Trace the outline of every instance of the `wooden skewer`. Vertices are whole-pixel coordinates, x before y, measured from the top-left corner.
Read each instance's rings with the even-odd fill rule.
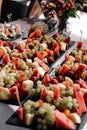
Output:
[[[81,29],[80,33],[81,31],[81,36],[80,41],[82,41],[82,33],[83,33]]]
[[[19,95],[19,92],[17,91],[15,92],[19,106],[20,107],[22,107],[22,105],[18,95]]]

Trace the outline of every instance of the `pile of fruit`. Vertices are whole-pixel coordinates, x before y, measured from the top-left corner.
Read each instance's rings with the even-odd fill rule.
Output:
[[[36,129],[41,129],[45,130],[50,128],[57,129],[62,127],[67,129],[71,129],[75,130],[76,126],[76,124],[80,124],[81,122],[81,118],[83,113],[87,112],[87,106],[86,108],[87,98],[87,84],[86,82],[87,78],[86,74],[87,74],[86,70],[87,68],[86,64],[87,62],[87,49],[83,50],[82,49],[82,45],[79,41],[77,44],[77,48],[71,52],[73,53],[69,55],[67,53],[65,56],[65,62],[61,65],[56,68],[55,69],[55,77],[49,75],[48,73],[50,69],[50,64],[52,64],[55,60],[61,56],[61,52],[66,51],[68,46],[70,46],[70,40],[69,38],[65,38],[61,35],[56,34],[51,37],[46,35],[42,35],[41,31],[37,29],[29,35],[29,36],[25,41],[21,41],[14,47],[14,43],[12,42],[0,41],[0,100],[8,100],[12,99],[18,101],[18,102],[20,106],[18,110],[17,109],[18,117],[20,123],[23,123],[28,126],[34,126],[38,128]],[[21,105],[20,100],[21,96],[25,98],[25,96],[29,96],[29,98],[25,103]]]
[[[20,25],[21,24],[14,24],[16,25],[11,24],[7,24],[7,23],[4,24],[0,23],[0,40],[13,40],[17,38],[18,38],[23,35],[24,32],[23,31]]]
[[[55,59],[59,57],[61,51],[65,51],[70,44],[70,40],[68,40],[62,36],[56,35],[55,39],[54,36],[52,37],[46,35],[42,35],[41,31],[37,29],[37,30],[30,34],[28,39],[24,40],[26,41],[21,41],[14,47],[15,42],[0,41],[0,91],[0,99],[3,100],[7,100],[11,98],[15,99],[20,98],[20,96],[23,96],[28,95],[28,89],[34,86],[35,83],[38,79],[42,79],[44,77],[45,73],[49,72],[49,68],[48,63],[53,63]],[[17,92],[19,96],[16,96],[16,94]],[[64,46],[63,47],[61,43],[63,43]],[[67,42],[64,41],[67,40]]]
[[[45,130],[50,128],[53,129],[59,129],[63,128],[75,130],[76,129],[76,125],[81,123],[81,118],[83,114],[87,112],[87,105],[86,107],[87,99],[87,83],[83,78],[87,76],[83,76],[85,72],[87,67],[85,63],[86,63],[86,61],[87,49],[82,50],[82,45],[79,41],[77,44],[77,48],[73,50],[71,54],[69,55],[65,55],[65,61],[59,68],[59,66],[55,69],[55,73],[56,73],[55,77],[46,74],[42,80],[37,80],[36,84],[28,91],[29,94],[32,98],[26,101],[23,105],[23,107],[20,107],[17,112],[18,114],[19,121],[23,123],[28,126],[38,128],[36,129],[41,129]],[[72,77],[71,73],[69,73],[73,70],[69,69],[73,67],[75,67],[74,72],[75,70],[74,75],[76,75]],[[77,69],[75,65],[71,65],[76,63],[77,67]],[[85,60],[84,58],[85,55]],[[69,74],[71,75],[66,75]],[[80,56],[80,60],[79,58]]]

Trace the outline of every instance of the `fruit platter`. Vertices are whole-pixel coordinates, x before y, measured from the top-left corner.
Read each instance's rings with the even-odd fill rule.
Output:
[[[49,67],[42,62],[40,60],[40,64],[31,60],[32,59],[23,60],[22,58],[18,58],[21,56],[17,56],[16,49],[11,50],[8,46],[0,46],[0,51],[1,61],[0,65],[1,63],[0,72],[0,101],[6,101],[4,102],[8,101],[7,103],[12,103],[10,102],[9,102],[11,98],[12,100],[13,98],[14,102],[11,102],[15,104],[16,103],[15,100],[20,100],[18,99],[22,97],[23,99],[28,95],[27,91],[28,93],[28,88],[26,88],[27,86],[32,87],[34,83],[34,81],[36,81],[38,79],[42,78],[45,73],[48,72],[49,68]],[[41,73],[40,71],[42,71],[42,75]],[[44,66],[46,67],[43,67]]]
[[[86,65],[87,61],[86,57],[87,53],[86,47],[83,51],[82,46],[83,42],[77,42],[77,44],[76,49],[72,49],[74,50],[69,54],[65,53],[65,60],[61,65],[56,67],[55,70],[55,75],[50,75],[46,72],[42,79],[37,79],[33,86],[28,89],[28,93],[29,97],[23,102],[15,113],[7,120],[6,124],[16,125],[27,128],[37,130],[41,129],[46,130],[46,129],[57,130],[61,129],[64,130],[78,130],[82,129],[84,122],[87,117],[87,81],[86,70],[87,66]],[[29,37],[28,41],[31,38]]]
[[[8,40],[6,41],[11,41],[21,37],[24,35],[24,31],[22,29],[20,24],[16,23],[17,24],[4,23],[5,24],[0,23],[0,40],[6,40],[4,41]]]
[[[79,78],[87,82],[86,72],[87,70],[87,65],[86,67],[87,63],[87,52],[86,54],[87,49],[86,47],[83,51],[82,46],[83,43],[82,42],[78,42],[76,48],[72,50],[71,54],[67,54],[66,52],[65,57],[65,59],[63,63],[63,64],[60,65],[55,68],[55,74],[57,78],[61,76],[62,77],[66,76],[65,75],[69,77],[75,81],[78,82],[80,81],[78,81],[79,79]],[[64,70],[66,71],[63,71]]]
[[[82,124],[82,119],[83,115],[86,119],[87,116],[87,113],[86,100],[85,100],[83,95],[86,93],[87,89],[83,89],[81,88],[79,84],[73,82],[72,84],[71,80],[67,77],[63,80],[65,81],[60,82],[56,79],[51,76],[51,78],[49,75],[45,75],[44,79],[41,81],[37,81],[38,86],[37,84],[36,88],[32,88],[32,90],[29,90],[30,95],[34,96],[34,100],[32,97],[30,100],[30,98],[25,101],[21,107],[19,107],[17,111],[8,119],[6,123],[8,124],[22,126],[20,127],[25,127],[36,130],[40,129],[43,130],[45,129],[50,130],[48,129],[55,130],[53,129],[58,130],[62,129],[65,130],[79,130],[79,128],[81,128],[80,124]],[[70,84],[70,86],[67,86],[67,84],[64,84],[68,81]],[[36,93],[38,96],[36,101],[35,99]],[[49,77],[49,81],[48,79]],[[84,90],[84,92],[82,91]],[[39,90],[41,91],[38,91]]]
[[[58,59],[63,55],[66,50],[68,50],[72,45],[73,47],[74,42],[72,42],[70,41],[70,37],[64,37],[63,35],[55,34],[51,36],[49,36],[45,34],[43,34],[39,29],[35,30],[35,31],[31,33],[27,39],[26,41],[25,39],[25,46],[21,44],[17,44],[19,45],[15,47],[21,52],[22,51],[27,48],[29,52],[26,53],[26,57],[31,58],[33,61],[35,57],[39,58],[41,60],[50,67],[55,63],[57,59]],[[23,50],[20,50],[20,48],[23,49]]]
[[[27,39],[23,41],[18,41],[17,45],[13,45],[16,43],[9,41],[4,41],[0,40],[0,102],[9,103],[15,105],[15,104],[19,106],[18,110],[8,119],[6,123],[9,124],[25,127],[36,130],[37,129],[46,130],[53,129],[51,130],[62,129],[67,129],[78,130],[83,121],[84,116],[86,116],[87,108],[87,82],[86,84],[87,78],[87,71],[86,73],[87,65],[86,67],[87,59],[87,49],[82,50],[82,42],[77,42],[76,47],[69,55],[66,51],[76,43],[73,41],[71,45],[70,37],[65,37],[61,35],[57,34],[51,36],[45,35],[47,34],[42,34],[41,30],[37,29],[30,34]],[[52,66],[64,55],[65,59],[62,64],[54,69],[55,75],[49,73],[53,70]]]
[[[63,55],[65,51],[71,47],[74,43],[71,44],[70,39],[68,36],[67,38],[61,35],[58,35],[56,34],[52,36],[48,36],[45,34],[43,35],[41,31],[38,29],[37,29],[29,35],[29,36],[26,40],[22,41],[19,41],[15,46],[15,42],[9,41],[4,41],[0,40],[0,101],[8,103],[17,104],[18,104],[19,98],[21,102],[23,100],[29,95],[28,90],[30,88],[31,88],[36,85],[36,81],[40,79],[41,80],[42,80],[45,74],[50,72],[52,64],[53,64]]]

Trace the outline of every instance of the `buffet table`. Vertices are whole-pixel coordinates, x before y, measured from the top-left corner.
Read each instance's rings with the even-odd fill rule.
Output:
[[[82,12],[78,12],[79,17],[75,18],[70,18],[68,22],[69,22],[68,27],[68,28],[71,32],[70,37],[71,35],[71,39],[72,41],[76,41],[80,40],[81,36],[81,31],[83,32],[82,35],[82,41],[84,41],[84,48],[87,47],[87,40],[86,42],[87,38],[87,22],[86,24],[87,20],[87,14]],[[0,130],[9,130],[7,129],[12,130],[21,130],[19,129],[24,130],[30,130],[29,128],[25,128],[21,127],[20,129],[20,127],[6,124],[6,122],[11,115],[17,110],[18,106],[7,104],[9,105],[2,103],[0,103]],[[26,38],[28,34],[28,30],[30,25],[26,20],[26,19],[24,20],[18,20],[13,22],[13,24],[17,23],[21,23],[20,24],[22,27],[25,33],[24,36],[19,39],[16,40],[16,42],[20,40],[22,40],[22,38],[25,38]],[[85,123],[83,128],[80,130],[85,130],[87,129],[87,122],[85,121],[86,123]],[[87,119],[87,115],[86,118],[84,119]],[[72,47],[75,48],[75,46]]]

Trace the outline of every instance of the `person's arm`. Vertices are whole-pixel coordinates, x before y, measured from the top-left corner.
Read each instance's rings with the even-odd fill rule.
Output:
[[[35,1],[32,8],[29,13],[29,17],[37,17],[38,18],[41,14],[41,8],[38,0],[35,0]]]

